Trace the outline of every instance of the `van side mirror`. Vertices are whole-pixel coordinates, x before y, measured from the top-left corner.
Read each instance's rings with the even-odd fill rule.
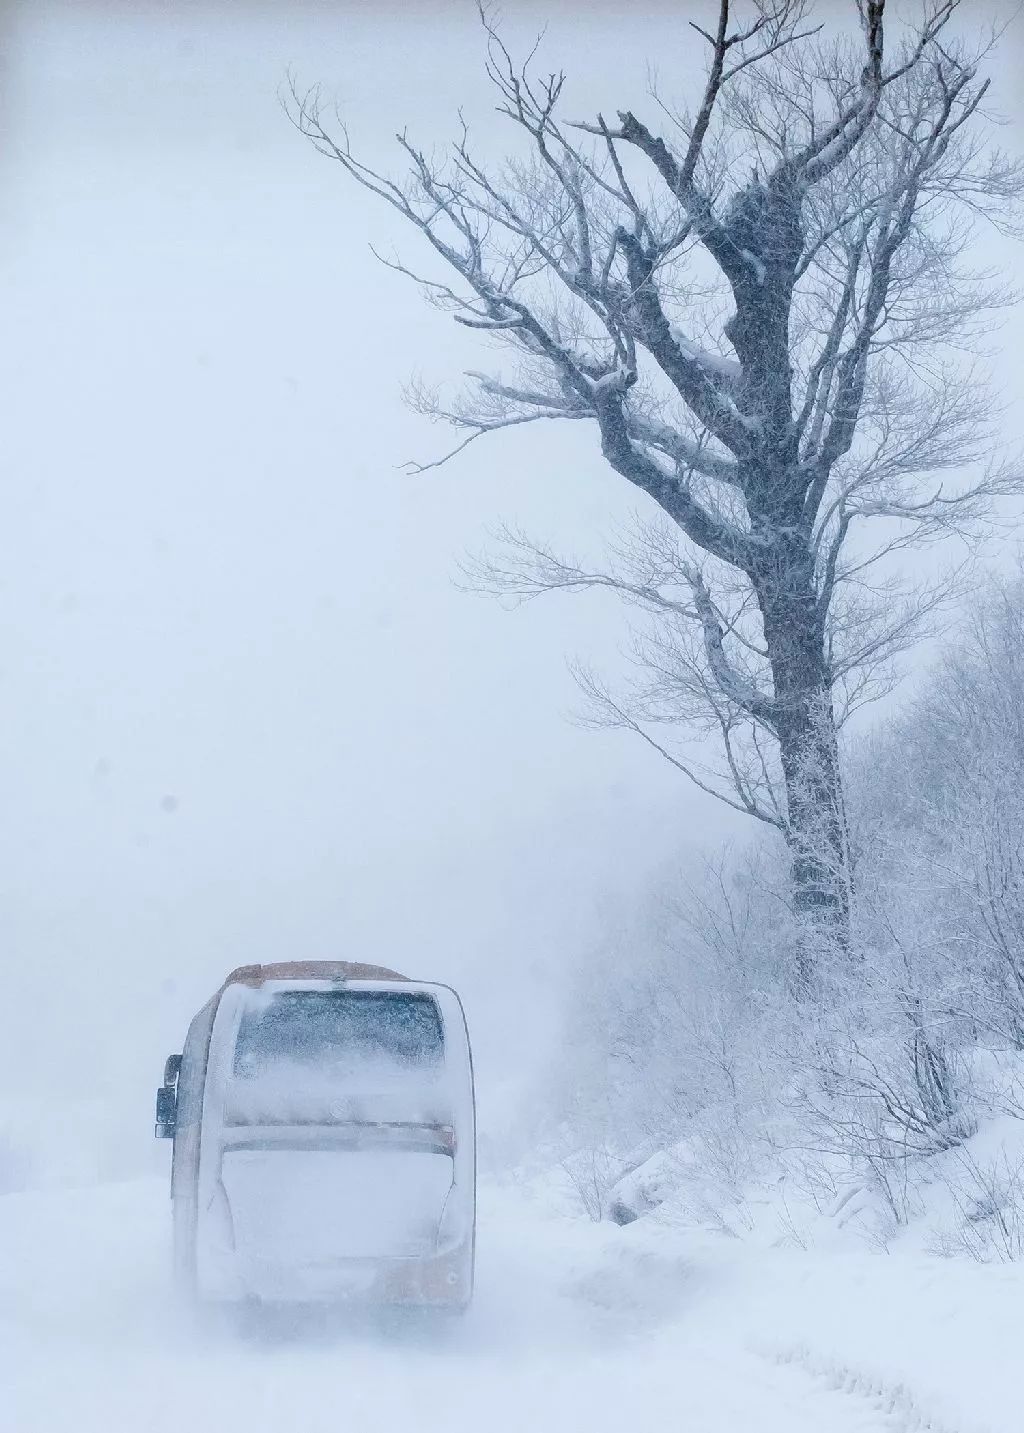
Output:
[[[181,1064],[182,1055],[171,1055],[165,1063],[163,1084],[157,1089],[156,1100],[156,1112],[154,1134],[156,1138],[174,1138],[176,1128],[177,1108],[177,1082]]]

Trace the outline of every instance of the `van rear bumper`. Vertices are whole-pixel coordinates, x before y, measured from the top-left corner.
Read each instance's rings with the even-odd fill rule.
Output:
[[[369,1306],[398,1305],[462,1308],[470,1302],[473,1286],[473,1246],[465,1245],[439,1255],[414,1258],[346,1258],[309,1265],[279,1264],[266,1260],[245,1259],[243,1267],[231,1258],[223,1260],[216,1272],[208,1267],[198,1291],[203,1302],[242,1303],[254,1300],[269,1304],[345,1304]]]

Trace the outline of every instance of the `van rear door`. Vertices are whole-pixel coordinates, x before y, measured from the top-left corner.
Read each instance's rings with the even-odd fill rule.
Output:
[[[220,1129],[219,1176],[209,1198],[214,1214],[219,1203],[223,1242],[230,1245],[232,1263],[248,1291],[288,1297],[284,1284],[318,1285],[345,1261],[430,1257],[439,1251],[456,1173],[456,1152],[467,1109],[459,1037],[450,1042],[439,1001],[426,989],[315,982],[289,988],[269,982],[259,989],[238,988],[230,1033],[215,1034],[211,1072],[206,1121],[217,1112]]]

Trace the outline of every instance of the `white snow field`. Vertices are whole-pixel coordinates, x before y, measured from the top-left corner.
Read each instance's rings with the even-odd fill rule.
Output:
[[[1019,1433],[1024,1427],[1020,1348],[1024,1269],[915,1255],[763,1249],[643,1220],[624,1229],[560,1215],[548,1198],[514,1185],[482,1190],[478,1293],[472,1312],[459,1321],[350,1322],[275,1333],[195,1329],[176,1312],[168,1291],[168,1188],[156,1178],[80,1189],[9,1194],[0,1198],[0,1430],[4,1433],[277,1433],[542,1430],[720,1433],[918,1433]]]

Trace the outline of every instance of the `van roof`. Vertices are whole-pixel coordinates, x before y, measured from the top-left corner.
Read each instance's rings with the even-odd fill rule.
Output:
[[[294,980],[298,981],[319,980],[342,981],[357,980],[406,982],[408,978],[388,968],[355,962],[306,960],[244,965],[233,970],[224,980],[224,987],[234,984],[257,986],[268,980]]]

